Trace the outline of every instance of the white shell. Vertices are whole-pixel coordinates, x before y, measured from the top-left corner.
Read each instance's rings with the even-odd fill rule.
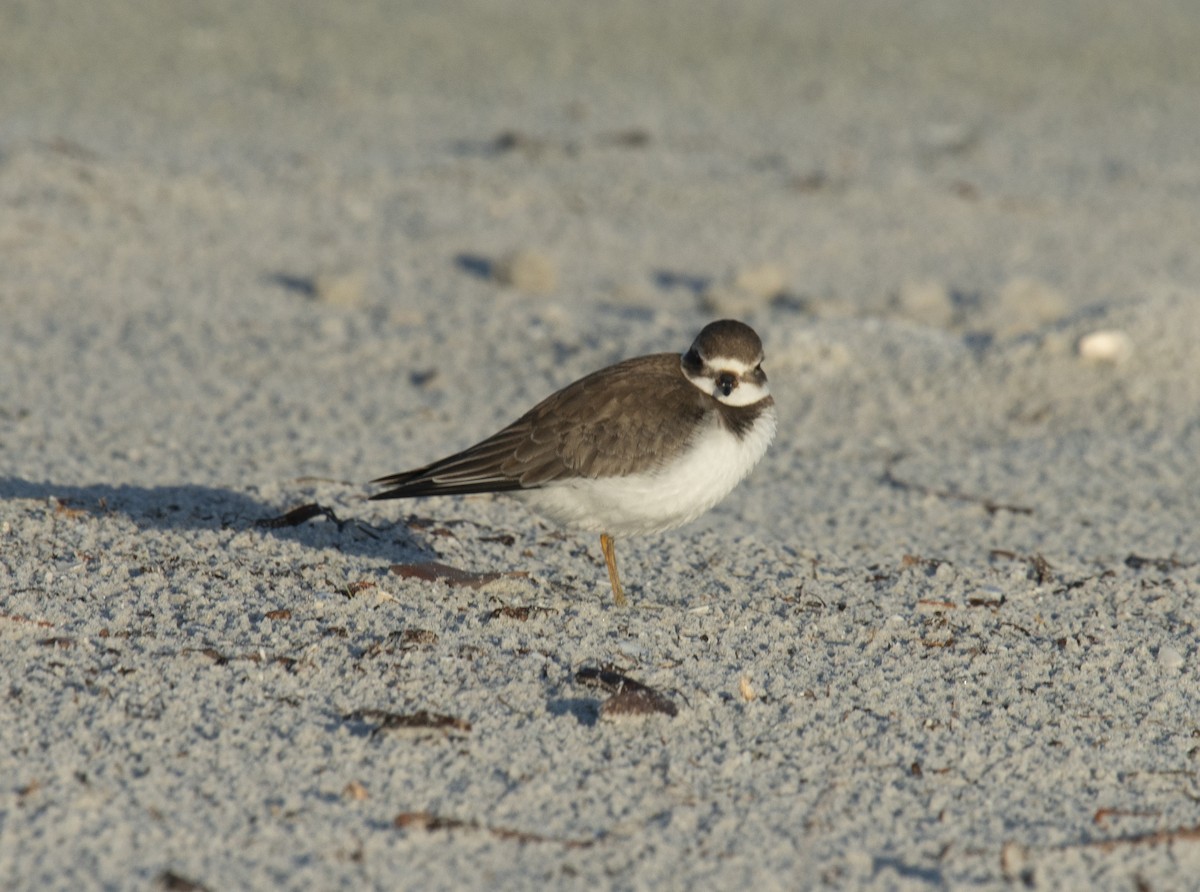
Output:
[[[1078,341],[1077,350],[1080,357],[1091,361],[1119,363],[1128,359],[1133,354],[1133,343],[1128,334],[1119,330],[1099,330],[1085,335]]]

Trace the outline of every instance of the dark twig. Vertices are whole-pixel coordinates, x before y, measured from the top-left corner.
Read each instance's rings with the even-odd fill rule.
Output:
[[[921,494],[979,505],[990,514],[1000,511],[1029,515],[1034,514],[1031,507],[998,502],[988,498],[949,489],[943,489],[903,480],[895,475],[892,468],[903,456],[894,456],[888,460],[882,475],[882,482],[899,489],[915,491]]]
[[[289,510],[283,514],[273,517],[261,519],[255,522],[255,526],[266,529],[272,529],[298,526],[315,517],[322,516],[336,524],[340,532],[345,523],[338,518],[332,509],[322,506],[317,503],[308,503]]]

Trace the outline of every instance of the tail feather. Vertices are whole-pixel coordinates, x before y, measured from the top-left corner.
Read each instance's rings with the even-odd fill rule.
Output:
[[[512,491],[523,488],[518,480],[505,477],[496,477],[465,479],[448,479],[422,475],[419,471],[406,474],[396,474],[371,482],[391,487],[385,491],[371,495],[369,500],[380,500],[410,498],[438,495],[460,495]]]

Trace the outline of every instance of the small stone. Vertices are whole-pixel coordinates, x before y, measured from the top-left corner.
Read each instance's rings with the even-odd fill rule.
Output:
[[[739,680],[739,692],[743,700],[749,702],[756,699],[757,695],[750,682],[748,676],[742,675]]]
[[[1174,647],[1170,645],[1164,645],[1159,648],[1157,656],[1158,663],[1161,668],[1168,671],[1177,671],[1183,667],[1185,662],[1184,656]]]
[[[946,328],[952,324],[955,310],[953,295],[949,287],[943,283],[935,280],[918,280],[904,283],[893,297],[892,302],[893,307],[904,316],[915,322],[933,327]]]
[[[1028,853],[1024,846],[1012,841],[1006,841],[1002,846],[1000,852],[1000,864],[1003,875],[1010,882],[1023,881],[1034,878],[1030,865]],[[1032,882],[1027,884],[1032,886]]]
[[[739,270],[732,278],[731,284],[736,289],[756,295],[765,300],[769,300],[783,293],[786,287],[786,277],[783,270],[778,266],[770,263]]]
[[[1084,335],[1077,343],[1077,352],[1080,357],[1089,361],[1119,364],[1129,359],[1133,352],[1133,343],[1128,334],[1119,330],[1100,330]]]
[[[1031,332],[1066,315],[1068,308],[1068,303],[1064,294],[1052,286],[1039,280],[1025,277],[1011,279],[1000,291],[990,314],[990,327],[999,337],[1008,337]]]
[[[608,298],[613,304],[630,307],[649,308],[655,308],[657,297],[657,293],[647,286],[637,282],[621,282],[612,285],[608,291]]]
[[[732,317],[744,316],[786,293],[786,276],[779,266],[772,264],[763,264],[738,270],[705,289],[701,295],[701,305],[706,311]]]
[[[544,254],[533,250],[521,249],[508,254],[495,263],[493,273],[495,280],[502,284],[527,293],[536,294],[544,294],[553,291],[557,285],[557,270],[552,260]]]
[[[981,135],[974,125],[963,122],[951,122],[947,121],[928,125],[919,136],[919,144],[922,151],[931,156],[962,154],[968,152],[978,144]]]
[[[700,305],[704,311],[724,317],[736,318],[744,316],[759,308],[763,303],[762,299],[753,294],[737,290],[721,284],[710,286],[700,297]]]
[[[313,280],[313,293],[317,300],[328,305],[345,308],[356,307],[362,305],[365,289],[365,277],[361,272],[351,271],[350,272],[324,273],[316,275]]]

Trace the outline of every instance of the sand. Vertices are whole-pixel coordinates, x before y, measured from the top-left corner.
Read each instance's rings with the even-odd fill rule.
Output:
[[[5,889],[720,888],[1184,888],[1200,875],[1200,350],[1200,8],[1190,2],[957,3],[535,3],[2,4],[0,17],[0,883]],[[728,500],[693,526],[617,545],[632,607],[613,606],[597,542],[550,527],[513,499],[486,497],[369,504],[365,482],[470,445],[571,379],[629,355],[684,348],[706,320],[736,314],[763,334],[781,428],[767,459]],[[600,668],[652,688],[613,700]],[[261,525],[305,503],[319,506],[306,522]]]

